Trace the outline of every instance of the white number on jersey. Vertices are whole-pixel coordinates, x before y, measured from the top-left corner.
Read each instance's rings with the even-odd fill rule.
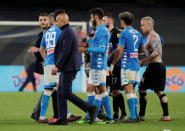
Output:
[[[133,35],[134,41],[134,51],[138,51],[138,49],[136,49],[136,45],[138,41],[138,36],[137,35]]]
[[[54,48],[56,43],[55,42],[56,36],[56,32],[47,32],[46,35],[46,39],[45,37],[46,43],[46,48]]]

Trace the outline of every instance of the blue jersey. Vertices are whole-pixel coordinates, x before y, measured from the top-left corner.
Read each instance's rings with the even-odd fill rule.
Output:
[[[101,70],[105,69],[106,71],[107,67],[108,50],[109,36],[109,34],[107,29],[105,25],[103,24],[96,27],[95,36],[94,34],[94,39],[90,38],[88,41],[89,45],[90,43],[90,48],[87,49],[87,51],[91,53],[90,56],[91,56],[90,61],[91,65],[91,69]]]
[[[121,63],[121,68],[127,70],[125,69],[130,69],[132,71],[138,71],[140,66],[139,64],[138,55],[138,51],[139,47],[143,46],[142,37],[142,35],[136,30],[132,27],[128,27],[122,31],[119,38],[119,46],[125,47],[124,48],[124,50],[122,54]]]
[[[44,66],[49,65],[54,65],[54,51],[58,40],[62,32],[61,28],[60,30],[59,27],[56,25],[54,25],[48,29],[44,34],[42,39],[41,44],[40,46],[44,48],[46,48],[47,54],[44,62]]]

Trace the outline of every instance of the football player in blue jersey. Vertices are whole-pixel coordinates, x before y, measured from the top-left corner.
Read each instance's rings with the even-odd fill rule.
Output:
[[[150,17],[143,17],[141,20],[141,28],[144,34],[147,34],[147,37],[145,45],[145,50],[146,58],[140,60],[140,66],[147,65],[146,71],[144,72],[143,77],[140,83],[139,89],[140,101],[140,110],[139,114],[140,120],[144,121],[146,119],[145,117],[145,113],[147,101],[147,95],[146,90],[149,89],[154,90],[154,91],[158,96],[161,103],[161,106],[163,111],[163,115],[160,120],[163,121],[169,121],[171,120],[170,117],[168,110],[168,99],[164,91],[165,87],[166,73],[166,68],[162,61],[162,40],[160,36],[155,32],[153,28],[154,24],[154,20]]]
[[[137,106],[138,102],[137,101],[137,97],[135,93],[135,87],[139,82],[140,81],[139,76],[139,69],[140,67],[138,57],[138,51],[140,47],[143,47],[142,42],[142,35],[135,29],[131,26],[133,22],[134,16],[129,12],[123,12],[119,14],[119,18],[121,22],[121,26],[122,26],[124,30],[121,33],[119,39],[119,46],[110,67],[110,72],[112,73],[114,66],[121,57],[121,85],[124,86],[125,91],[127,99],[127,101],[130,113],[130,118],[127,120],[121,122],[126,122],[130,123],[139,122],[138,117],[137,110]]]
[[[123,89],[121,85],[120,73],[121,69],[121,60],[119,60],[114,67],[113,74],[109,76],[107,76],[107,83],[106,81],[107,86],[110,86],[110,92],[112,96],[113,100],[113,102],[112,102],[114,114],[113,117],[115,121],[123,121],[128,118],[125,110],[125,105],[124,98],[121,92],[119,91]],[[109,44],[108,49],[109,51],[108,64],[109,67],[112,61],[112,57],[114,53],[114,52],[117,48],[119,43],[119,36],[121,32],[121,30],[116,27],[114,27],[114,19],[112,14],[110,13],[106,13],[103,18],[103,22],[106,26],[109,31]],[[121,116],[118,120],[119,114],[119,107],[121,111]]]
[[[88,100],[87,100],[90,104],[95,105],[100,108],[101,102],[105,108],[107,115],[106,123],[111,123],[113,122],[113,118],[112,114],[110,101],[109,96],[106,90],[106,76],[107,64],[108,50],[109,36],[108,31],[106,27],[102,22],[102,21],[104,14],[103,10],[100,8],[96,8],[90,11],[91,17],[91,21],[93,25],[95,28],[95,33],[94,38],[90,38],[87,34],[79,31],[78,33],[81,37],[86,38],[90,46],[89,48],[79,47],[79,52],[83,53],[84,52],[90,52],[90,71],[89,75],[88,86],[87,90]],[[98,89],[99,94],[96,94],[96,97],[95,94],[95,89]],[[87,113],[86,118],[89,119],[89,115]]]
[[[41,109],[40,116],[38,120],[39,123],[48,123],[48,121],[46,118],[46,112],[48,107],[49,101],[49,99],[53,92],[54,91],[56,90],[58,81],[59,81],[59,76],[58,74],[54,75],[51,74],[51,71],[54,66],[54,53],[55,47],[60,36],[62,32],[62,31],[56,24],[58,23],[54,22],[54,25],[47,30],[44,34],[42,39],[40,47],[40,51],[41,55],[44,60],[44,92],[41,99]],[[69,111],[67,107],[67,118],[70,120],[69,118],[73,117],[74,115],[71,116],[70,112]],[[82,118],[80,117],[73,119],[73,121],[77,119],[78,119]]]

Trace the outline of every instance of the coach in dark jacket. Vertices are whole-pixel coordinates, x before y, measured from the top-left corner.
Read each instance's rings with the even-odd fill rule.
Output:
[[[55,74],[59,71],[60,72],[59,85],[57,90],[58,94],[57,98],[58,102],[58,115],[59,117],[57,121],[53,123],[48,123],[51,125],[66,125],[67,123],[67,100],[69,100],[80,108],[85,112],[89,111],[90,115],[90,119],[91,123],[94,121],[97,108],[96,106],[92,106],[78,97],[72,93],[72,82],[75,78],[76,74],[80,69],[80,62],[78,50],[78,45],[77,38],[74,32],[71,28],[69,24],[69,20],[67,15],[64,10],[59,9],[55,11],[55,13],[57,24],[62,31],[61,35],[55,48],[54,54],[55,66],[52,71],[53,72],[50,73]]]

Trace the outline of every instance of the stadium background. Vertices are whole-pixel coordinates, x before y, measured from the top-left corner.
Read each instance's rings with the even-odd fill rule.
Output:
[[[155,21],[155,30],[164,38],[163,57],[164,63],[167,65],[169,70],[167,76],[167,91],[185,91],[185,74],[184,76],[185,68],[185,58],[184,60],[185,52],[185,8],[184,10],[185,1],[181,0],[176,1],[174,0],[163,1],[157,0],[124,0],[126,1],[116,0],[113,1],[109,0],[91,0],[87,1],[83,0],[79,1],[68,0],[64,1],[60,1],[54,0],[51,2],[45,1],[18,0],[10,2],[3,1],[0,5],[0,73],[1,71],[0,80],[0,91],[18,91],[19,86],[20,87],[26,76],[24,72],[23,62],[23,58],[26,51],[31,45],[33,45],[40,30],[40,27],[37,25],[21,25],[20,22],[33,22],[37,23],[38,19],[38,15],[42,12],[52,13],[56,8],[62,8],[66,10],[70,17],[70,21],[85,22],[87,30],[89,26],[89,17],[88,10],[97,7],[102,7],[105,12],[110,12],[114,14],[115,20],[115,25],[120,27],[118,18],[118,14],[122,11],[128,11],[132,12],[135,16],[135,21],[133,26],[140,31],[140,19],[145,16],[152,16]],[[85,87],[86,84],[84,76],[84,72],[80,72],[79,78],[81,82],[75,84],[79,87]],[[42,79],[41,77],[37,75],[37,83],[39,86],[38,90],[42,91],[43,87],[41,83]],[[76,91],[85,91],[85,89],[81,88],[72,88]],[[18,21],[18,25],[8,24],[8,22],[17,23]],[[31,91],[31,87],[27,87],[27,91]],[[140,71],[143,72],[143,69]],[[83,85],[80,83],[83,82]],[[74,26],[75,28],[78,26]],[[81,27],[77,28],[80,29]]]
[[[8,0],[2,0],[0,3],[0,113],[0,131],[70,131],[105,131],[103,130],[112,131],[172,131],[184,131],[185,115],[185,101],[184,103],[185,95],[185,46],[185,0],[167,0],[169,1],[161,0],[82,0],[78,1],[70,0],[54,0],[50,1],[34,0],[16,0],[12,1]],[[153,93],[148,93],[149,100],[147,106],[146,115],[147,121],[134,124],[126,124],[120,123],[104,125],[94,123],[93,125],[72,123],[66,126],[51,126],[39,124],[30,118],[30,115],[42,92],[28,92],[33,89],[29,86],[25,92],[21,93],[17,92],[26,75],[24,71],[23,62],[23,57],[27,49],[32,45],[33,45],[37,35],[40,30],[39,26],[23,26],[15,25],[16,21],[19,23],[24,21],[29,22],[29,21],[38,23],[38,15],[42,12],[52,12],[56,9],[60,8],[64,8],[69,15],[71,21],[81,21],[88,23],[89,17],[88,11],[96,7],[102,7],[107,12],[113,13],[116,19],[115,24],[120,28],[119,20],[116,18],[121,11],[130,11],[135,14],[136,19],[133,25],[135,27],[140,31],[140,19],[144,16],[152,16],[155,20],[155,29],[163,38],[165,43],[163,51],[164,62],[167,66],[168,71],[167,76],[167,94],[169,101],[169,109],[171,118],[171,122],[162,122],[158,121],[163,113],[157,96]],[[69,102],[69,108],[71,112],[77,115],[85,116],[85,113]],[[47,114],[47,118],[51,118],[53,114],[51,100]],[[87,97],[86,93],[76,92],[74,93],[86,101]],[[72,90],[77,91],[84,91],[80,88],[76,88],[83,85],[78,85]],[[37,76],[37,84],[41,83],[41,76]],[[129,114],[127,103],[125,101],[127,114]],[[7,25],[7,21],[12,22],[14,26],[10,24]],[[77,75],[84,76],[82,71]],[[38,91],[43,90],[41,86]],[[78,82],[74,84],[83,84]],[[123,95],[125,99],[126,100],[125,94]]]

